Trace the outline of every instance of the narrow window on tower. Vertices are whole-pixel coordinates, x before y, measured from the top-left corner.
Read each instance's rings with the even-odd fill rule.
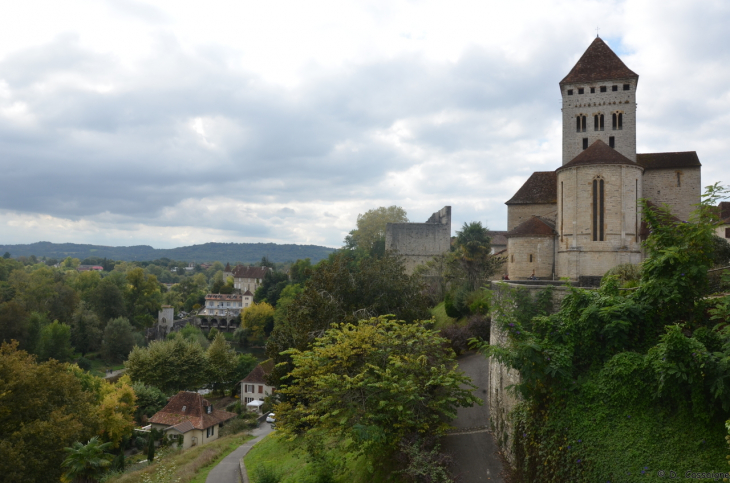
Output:
[[[582,143],[583,141],[583,148],[584,150],[588,148],[588,138],[583,138]]]
[[[622,130],[623,124],[623,115],[622,113],[618,113],[618,130]]]
[[[576,132],[581,132],[581,116],[577,116],[576,119]]]
[[[604,241],[604,216],[605,212],[604,199],[604,181],[602,178],[599,182],[599,189],[600,193],[599,194],[600,198],[599,215],[599,237],[600,241]]]
[[[599,129],[599,117],[598,115],[594,115],[594,131],[598,131]]]
[[[635,182],[635,239],[638,243],[639,239],[639,225],[638,204],[638,198],[639,200],[638,191],[638,179],[636,179]]]
[[[676,174],[677,183],[677,187],[681,187],[681,174],[682,173],[678,172]]]
[[[593,241],[604,241],[604,211],[605,207],[604,198],[604,179],[593,179],[593,228],[592,232],[593,237]]]
[[[564,199],[563,192],[563,183],[561,180],[560,193],[560,235],[562,238],[563,234],[563,229],[564,219],[563,214],[564,210],[563,199]]]
[[[586,132],[586,116],[581,116],[582,128],[582,132]]]
[[[533,261],[533,255],[531,254],[530,253],[529,258],[530,263],[534,262]]]
[[[599,116],[599,129],[600,131],[604,131],[604,116],[605,115],[601,114]]]
[[[610,136],[609,139],[609,147],[614,148],[615,148],[615,138],[614,136]]]
[[[598,220],[598,180],[594,178],[593,183],[592,191],[593,205],[593,224],[592,237],[593,241],[597,241],[598,237],[598,232],[597,228]]]

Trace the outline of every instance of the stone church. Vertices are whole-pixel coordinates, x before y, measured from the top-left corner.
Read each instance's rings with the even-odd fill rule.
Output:
[[[636,154],[636,93],[639,76],[627,67],[602,39],[597,37],[568,74],[559,84],[562,97],[563,130],[562,165],[554,171],[534,172],[507,203],[508,210],[507,254],[506,271],[510,279],[556,279],[564,277],[594,281],[612,267],[624,263],[639,263],[643,260],[640,199],[644,198],[657,205],[667,204],[678,219],[687,220],[701,196],[700,164],[696,151]]]

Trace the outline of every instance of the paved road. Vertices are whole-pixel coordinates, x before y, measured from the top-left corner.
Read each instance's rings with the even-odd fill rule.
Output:
[[[502,475],[503,468],[494,437],[488,429],[489,425],[489,412],[486,402],[488,386],[488,361],[482,354],[472,354],[462,357],[459,361],[460,369],[466,373],[478,387],[476,394],[485,401],[483,406],[476,406],[469,408],[460,408],[453,424],[457,430],[452,434],[445,436],[444,447],[455,459],[455,472],[460,474],[462,483],[504,482]]]
[[[213,468],[206,479],[206,483],[241,483],[239,468],[239,462],[247,453],[253,445],[262,439],[272,431],[270,424],[263,422],[259,428],[253,429],[251,434],[256,437],[242,445],[227,456]]]

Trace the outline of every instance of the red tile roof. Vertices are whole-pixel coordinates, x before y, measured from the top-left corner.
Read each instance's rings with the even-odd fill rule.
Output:
[[[148,422],[152,423],[170,426],[176,426],[187,421],[196,429],[205,429],[236,417],[236,414],[227,411],[214,409],[210,403],[197,393],[182,391],[171,398],[166,406],[150,418]],[[212,408],[211,413],[207,413],[208,405]]]
[[[586,149],[579,154],[569,162],[557,169],[556,172],[562,169],[578,166],[605,164],[609,165],[622,164],[626,164],[636,166],[637,164],[626,157],[600,140],[597,140]]]
[[[537,237],[554,236],[555,234],[554,225],[550,220],[534,215],[511,230],[506,235],[507,238],[518,237]]]
[[[652,153],[637,154],[637,163],[646,169],[663,169],[684,168],[701,167],[701,164],[695,151],[687,152]]]
[[[534,172],[510,200],[504,203],[508,205],[513,204],[550,204],[557,203],[557,175],[555,171],[549,171],[545,172]]]
[[[610,80],[627,79],[638,79],[638,75],[629,69],[601,38],[597,37],[587,49],[566,77],[560,83],[560,85],[580,83],[587,83]]]
[[[264,361],[259,364],[243,379],[239,382],[249,383],[268,384],[266,378],[272,371],[274,367],[274,363],[272,359],[267,359],[269,360]]]
[[[271,268],[265,267],[252,267],[239,265],[234,268],[232,273],[235,278],[263,279],[265,275]]]
[[[507,241],[505,236],[508,231],[488,231],[487,233],[490,237],[492,246],[506,245]]]

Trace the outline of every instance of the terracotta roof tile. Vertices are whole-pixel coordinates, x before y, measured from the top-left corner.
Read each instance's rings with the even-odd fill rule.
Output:
[[[269,359],[264,361],[259,364],[243,379],[239,382],[249,383],[268,384],[266,378],[272,371],[275,365],[273,359]]]
[[[569,162],[557,169],[556,171],[566,168],[586,165],[609,164],[626,164],[636,166],[637,164],[626,157],[600,140],[597,140],[586,149],[579,154]]]
[[[150,418],[148,422],[170,426],[176,426],[182,424],[187,421],[196,429],[205,429],[214,425],[224,422],[237,416],[236,414],[227,411],[212,409],[211,413],[207,413],[207,406],[213,406],[199,394],[191,392],[182,391],[170,399],[165,407]]]
[[[534,215],[529,218],[511,230],[506,235],[507,238],[517,237],[554,236],[555,234],[554,225],[550,220]]]
[[[633,78],[638,79],[638,75],[629,69],[601,38],[597,37],[587,49],[566,77],[560,83],[561,86],[565,84],[584,83],[612,80]]]
[[[555,171],[549,171],[545,172],[534,172],[510,200],[504,203],[508,205],[513,204],[546,204],[557,203],[557,175]]]
[[[637,154],[637,163],[646,169],[666,169],[679,168],[700,167],[701,164],[695,151],[687,152],[653,153]]]

